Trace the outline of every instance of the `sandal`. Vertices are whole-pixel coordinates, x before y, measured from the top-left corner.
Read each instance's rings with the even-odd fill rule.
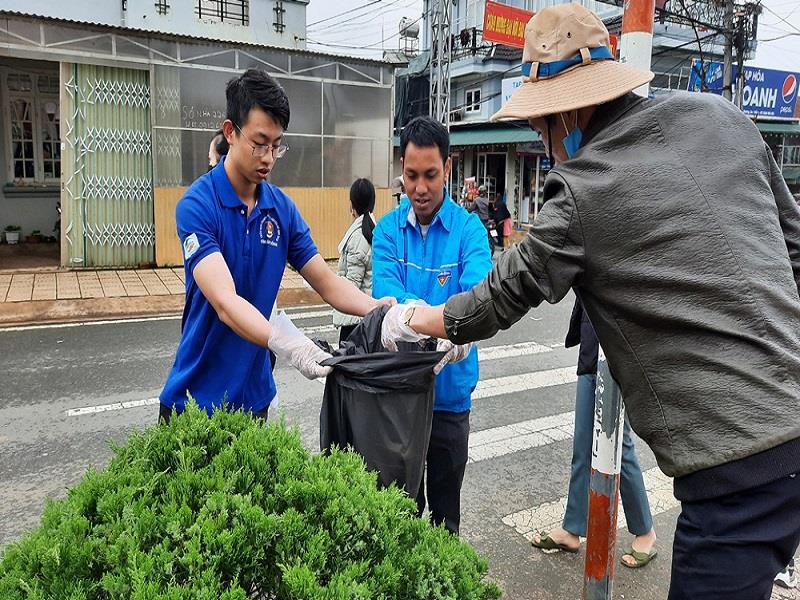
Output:
[[[652,548],[649,553],[637,551],[630,547],[622,556],[631,556],[634,560],[634,564],[630,564],[621,557],[621,563],[626,567],[632,569],[637,569],[645,566],[651,562],[658,554],[656,550]]]
[[[543,552],[547,554],[555,553],[561,551],[573,554],[577,554],[579,552],[579,548],[573,548],[557,542],[550,537],[549,533],[541,531],[537,532],[539,536],[539,543],[532,539],[531,544],[535,547],[539,548]]]

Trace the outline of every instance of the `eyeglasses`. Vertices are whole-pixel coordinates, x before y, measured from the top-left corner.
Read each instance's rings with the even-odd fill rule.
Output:
[[[234,124],[235,127],[248,143],[252,150],[252,157],[261,158],[265,156],[270,152],[272,153],[273,159],[279,159],[283,157],[289,149],[289,145],[283,144],[279,145],[279,146],[254,144],[247,135],[244,134],[240,127],[236,124]]]

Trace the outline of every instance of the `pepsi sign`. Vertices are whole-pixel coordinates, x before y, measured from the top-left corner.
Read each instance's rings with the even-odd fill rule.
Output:
[[[790,72],[784,80],[782,92],[782,99],[784,103],[788,104],[792,102],[795,102],[797,94],[798,80],[796,75]]]
[[[800,84],[797,73],[750,67],[744,67],[745,86],[742,92],[743,112],[750,115],[784,118],[798,118],[798,88]],[[692,71],[689,81],[689,91],[701,91],[701,80],[705,81],[702,91],[722,94],[723,80],[723,64],[716,62],[705,62],[705,73],[701,73],[701,62],[695,58],[692,64]],[[737,73],[737,66],[733,65],[732,75],[734,88],[733,93],[734,98]]]

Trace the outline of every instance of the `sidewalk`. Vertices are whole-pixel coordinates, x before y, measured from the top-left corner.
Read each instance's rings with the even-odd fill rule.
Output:
[[[184,302],[184,268],[159,268],[161,269],[74,271],[25,271],[0,273],[0,326],[8,326],[104,319],[181,314]],[[322,303],[321,299],[306,283],[299,274],[287,268],[278,295],[278,306],[285,307]]]

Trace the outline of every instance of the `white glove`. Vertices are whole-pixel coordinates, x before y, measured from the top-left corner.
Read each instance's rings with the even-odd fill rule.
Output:
[[[382,323],[381,338],[381,343],[389,352],[398,352],[397,342],[401,341],[410,342],[418,342],[427,338],[427,336],[421,335],[414,331],[407,323],[410,319],[414,308],[418,306],[426,306],[425,302],[415,301],[414,303],[400,304],[393,306],[385,315]]]
[[[461,345],[455,345],[448,340],[439,339],[437,343],[437,352],[447,352],[442,359],[434,368],[434,372],[437,376],[447,364],[459,362],[467,358],[473,347],[472,343]]]
[[[332,356],[320,348],[300,331],[283,311],[271,321],[272,332],[268,342],[268,348],[274,352],[279,358],[288,362],[309,380],[327,376],[331,371],[332,367],[324,367],[319,364]]]

